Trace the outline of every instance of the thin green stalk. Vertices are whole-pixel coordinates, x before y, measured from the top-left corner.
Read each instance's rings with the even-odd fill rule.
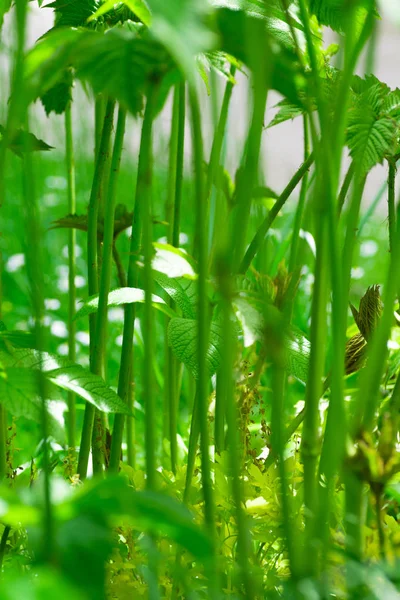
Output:
[[[368,360],[368,368],[362,370],[359,391],[355,405],[354,416],[352,422],[352,432],[356,437],[362,432],[368,432],[372,430],[379,397],[379,387],[384,370],[388,353],[387,344],[393,322],[393,308],[400,284],[400,263],[398,259],[400,250],[399,211],[400,203],[397,207],[397,226],[393,249],[390,256],[390,263],[384,288],[383,301],[384,307],[381,319],[369,343]]]
[[[143,384],[144,394],[143,403],[145,410],[145,448],[146,470],[146,487],[153,491],[156,487],[156,427],[157,417],[153,382],[154,378],[153,363],[155,354],[154,331],[154,313],[152,303],[153,277],[152,266],[153,251],[152,238],[152,208],[151,201],[152,155],[151,130],[150,135],[148,155],[148,164],[146,185],[142,191],[143,215],[143,243],[144,265],[144,280],[145,300],[143,320],[143,335],[144,349],[143,372]],[[173,410],[170,419],[175,413],[175,406]]]
[[[257,592],[254,578],[251,573],[251,546],[247,519],[243,509],[244,497],[241,475],[242,469],[242,459],[239,447],[238,426],[238,415],[233,378],[236,346],[234,340],[232,305],[232,298],[233,294],[229,262],[229,249],[226,258],[221,258],[218,279],[222,298],[223,328],[223,345],[220,378],[220,393],[223,398],[226,409],[227,431],[227,448],[230,466],[232,496],[235,508],[235,514],[237,529],[237,539],[238,565],[246,599],[250,600],[256,597]]]
[[[8,537],[11,530],[11,528],[9,525],[5,525],[1,538],[0,543],[0,576],[1,578],[1,574],[4,557],[7,544]]]
[[[183,502],[187,505],[189,495],[191,482],[193,477],[195,462],[198,440],[200,435],[198,397],[198,387],[197,385],[193,404],[190,428],[188,449],[188,453],[186,463],[186,471],[185,486],[183,496]]]
[[[355,474],[350,471],[345,474],[345,489],[346,519],[345,523],[346,535],[346,550],[348,555],[357,561],[361,561],[363,552],[363,496],[364,484]]]
[[[224,391],[223,378],[222,372],[218,371],[216,378],[216,395],[215,404],[214,427],[214,433],[215,455],[220,454],[224,449],[224,426],[226,410],[226,395]]]
[[[319,525],[318,529],[320,538],[324,546],[321,555],[322,563],[325,568],[328,553],[329,533],[329,522],[330,508],[333,502],[336,482],[336,474],[343,462],[345,455],[345,442],[347,435],[347,421],[343,405],[332,398],[329,405],[324,438],[322,447],[319,471],[319,478],[324,477],[326,485],[320,487]],[[347,226],[344,246],[342,256],[343,282],[342,290],[344,298],[349,297],[351,268],[361,201],[367,176],[359,174],[359,169],[355,168],[352,198],[347,216]],[[332,377],[343,378],[344,372],[336,370],[332,367]],[[343,303],[343,312],[347,311],[347,305]],[[343,321],[345,325],[347,315],[343,313]],[[341,435],[337,436],[340,430]]]
[[[243,272],[244,266],[249,266],[254,255],[254,253],[248,261],[248,250],[243,260],[243,258],[246,241],[249,217],[251,204],[249,190],[253,189],[257,174],[261,141],[267,97],[267,88],[265,84],[254,90],[254,100],[253,115],[246,143],[247,152],[242,174],[237,183],[236,192],[236,204],[233,214],[232,243],[232,258],[233,272]]]
[[[180,237],[180,219],[182,195],[184,160],[184,145],[185,127],[186,105],[186,85],[184,81],[181,81],[179,89],[179,101],[178,124],[177,152],[176,159],[176,173],[175,186],[174,209],[173,221],[172,244],[175,247],[179,247]]]
[[[303,175],[299,198],[292,231],[292,236],[288,270],[289,268],[289,273],[293,273],[298,263],[298,252],[300,236],[300,232],[304,209],[308,188],[308,170]],[[304,161],[306,162],[309,157],[310,152],[309,128],[306,115],[303,118],[304,146]]]
[[[171,120],[171,128],[169,148],[168,188],[165,209],[165,219],[168,224],[167,240],[169,244],[172,244],[174,221],[174,207],[176,183],[177,150],[178,140],[178,123],[179,117],[180,85],[176,84],[174,90]],[[164,323],[164,353],[166,358],[164,368],[164,394],[163,437],[170,440],[171,471],[175,472],[176,458],[172,432],[176,428],[171,422],[171,418],[170,414],[172,402],[172,398],[175,398],[175,392],[174,388],[175,382],[175,373],[172,365],[173,361],[173,356],[168,343],[168,329],[169,319],[165,316]],[[169,298],[168,303],[172,306],[172,302]]]
[[[220,112],[218,123],[215,131],[212,145],[207,173],[206,190],[206,198],[208,199],[210,195],[211,189],[220,165],[221,152],[227,124],[230,102],[234,85],[233,81],[228,80],[226,84]],[[230,70],[230,74],[233,79],[236,71],[236,67],[232,65]]]
[[[4,405],[0,404],[0,482],[6,476],[7,472],[7,414]]]
[[[355,168],[354,162],[351,162],[350,166],[346,173],[338,198],[338,216],[340,217],[347,195],[349,189],[354,176]]]
[[[327,258],[326,229],[326,220],[321,213],[318,225],[316,243],[317,249],[311,321],[311,348],[309,368],[305,399],[305,414],[301,447],[304,466],[304,501],[306,512],[306,535],[308,563],[307,567],[311,573],[316,569],[315,558],[311,556],[313,540],[315,535],[315,520],[318,504],[317,467],[319,452],[319,403],[322,393],[322,381],[325,359],[326,324],[327,284],[326,262]]]
[[[99,196],[102,188],[104,173],[106,168],[109,146],[112,130],[115,101],[110,99],[107,104],[107,108],[105,114],[101,140],[96,162],[89,203],[88,218],[87,250],[88,270],[88,287],[89,295],[95,295],[98,291],[98,278],[97,247],[98,241],[97,234],[98,212],[98,206]],[[78,472],[82,480],[86,478],[95,411],[94,406],[89,403],[86,403],[83,425],[82,430],[78,466]],[[96,314],[89,315],[89,326],[91,345],[91,365],[94,358],[93,349],[95,341],[96,329]],[[103,374],[100,368],[99,374]]]
[[[43,234],[40,225],[40,219],[34,183],[34,173],[31,154],[28,150],[24,155],[23,170],[24,207],[25,215],[26,247],[25,253],[28,279],[31,291],[31,302],[36,346],[40,356],[45,347],[44,333],[42,325],[44,316],[44,271],[42,251]],[[43,481],[44,487],[43,522],[43,545],[42,549],[44,560],[51,562],[54,558],[54,530],[53,511],[51,501],[51,492],[49,450],[49,430],[46,400],[47,396],[45,380],[41,371],[41,363],[40,359],[38,394],[41,401],[41,434],[43,442]]]
[[[396,219],[395,196],[396,165],[395,161],[389,160],[388,163],[388,211],[389,233],[389,249],[391,253],[393,251],[396,228]]]
[[[298,552],[298,545],[296,548],[295,539],[297,538],[293,516],[293,512],[290,506],[290,500],[285,462],[285,442],[283,432],[284,415],[283,407],[285,392],[285,382],[286,378],[284,352],[285,354],[283,339],[279,339],[282,332],[275,332],[275,343],[273,347],[272,366],[272,386],[273,396],[271,404],[271,440],[272,450],[278,460],[278,465],[280,481],[282,510],[282,524],[286,541],[291,574],[294,579],[298,578],[300,574]],[[305,460],[304,465],[304,492],[306,497],[306,466],[307,462],[306,455],[303,455]],[[312,503],[305,500],[305,503],[308,510],[313,510]],[[310,477],[307,482],[311,482]]]
[[[180,93],[180,84],[176,84],[174,90],[171,121],[171,129],[169,147],[169,158],[168,181],[168,189],[165,208],[165,218],[168,225],[168,231],[167,238],[170,244],[172,242],[173,232],[174,201],[175,197],[176,183],[177,148],[178,144],[178,127],[179,115]]]
[[[127,399],[128,409],[131,414],[127,416],[126,429],[127,455],[127,464],[134,469],[136,462],[135,439],[135,420],[133,415],[134,413],[134,389],[133,382],[134,378],[133,373],[133,365],[131,366],[132,372],[129,377],[130,381],[130,385],[128,389],[128,395]]]
[[[207,210],[203,178],[203,147],[200,112],[196,89],[191,86],[189,95],[190,99],[194,171],[195,180],[196,224],[196,234],[198,242],[198,316],[197,320],[198,330],[197,334],[198,372],[198,381],[197,385],[200,438],[200,447],[202,474],[202,485],[204,500],[205,523],[215,550],[216,533],[215,528],[215,509],[213,487],[211,476],[211,465],[209,453],[208,416],[208,399],[209,379],[206,358],[209,336],[209,310],[207,292],[207,229],[206,216]],[[216,597],[217,581],[217,568],[212,559],[210,577],[210,593]]]
[[[141,246],[143,222],[144,205],[149,193],[148,187],[151,179],[151,146],[154,106],[156,99],[156,94],[154,90],[148,95],[142,127],[136,187],[128,268],[127,285],[131,287],[137,287],[138,271],[137,263]],[[128,402],[132,380],[132,374],[134,323],[136,314],[135,303],[125,305],[123,336],[118,386],[118,394],[124,401]],[[118,472],[122,444],[125,418],[123,414],[115,414],[110,456],[109,472]]]
[[[106,345],[108,298],[111,280],[114,240],[114,221],[117,186],[122,151],[125,131],[126,111],[119,106],[117,125],[111,162],[111,166],[104,212],[104,223],[103,246],[98,307],[96,318],[96,324],[91,367],[94,373],[104,376]],[[92,443],[94,472],[102,473],[104,462],[104,434],[106,427],[105,416],[96,411],[94,433],[96,437]]]
[[[76,362],[76,323],[74,319],[76,308],[76,290],[75,286],[76,264],[76,256],[75,252],[76,240],[76,229],[70,228],[68,234],[68,280],[69,284],[68,289],[68,357],[72,362]],[[66,155],[67,184],[68,204],[68,214],[76,214],[76,206],[75,170],[73,140],[72,121],[72,100],[67,106],[65,112],[65,133]],[[76,444],[75,436],[76,426],[76,417],[75,394],[69,391],[68,396],[68,446],[74,453]]]
[[[176,140],[171,140],[171,145],[175,151],[175,155],[171,157],[170,166],[170,170],[175,169],[173,196],[172,207],[172,221],[170,225],[169,236],[169,242],[175,247],[179,247],[180,243],[180,221],[182,194],[184,159],[184,143],[185,127],[186,105],[186,85],[183,80],[176,89],[176,108],[174,96],[174,112],[173,116],[176,120]],[[174,474],[176,471],[177,457],[177,429],[179,388],[178,373],[178,365],[170,347],[167,344],[166,361],[166,394],[168,399],[167,410],[169,430],[168,435],[170,442],[171,470]]]
[[[301,165],[288,184],[285,189],[279,197],[263,222],[259,227],[250,244],[241,263],[239,271],[241,273],[246,273],[253,259],[259,250],[264,240],[267,233],[280,211],[291,194],[301,180],[308,171],[314,161],[314,155],[312,152],[305,162]]]

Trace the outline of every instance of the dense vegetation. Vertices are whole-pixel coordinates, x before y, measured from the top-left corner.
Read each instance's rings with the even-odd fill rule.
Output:
[[[400,462],[398,458],[400,402],[400,222],[396,191],[396,165],[400,157],[400,94],[373,75],[380,6],[371,0],[55,0],[39,9],[54,12],[54,27],[28,48],[30,2],[1,0],[0,24],[11,23],[13,42],[0,47],[11,66],[9,87],[2,85],[0,141],[1,254],[0,391],[0,599],[201,598],[400,598]],[[295,117],[303,122],[304,159],[283,191],[269,188],[261,142],[271,129]],[[235,170],[226,169],[226,153],[234,120],[229,118],[232,94],[246,79],[250,85],[240,117],[248,126]],[[63,129],[63,147],[52,149],[31,110],[38,102]],[[380,162],[387,168],[387,181],[369,206],[362,202],[370,171]],[[73,118],[84,110],[94,114],[82,136],[93,140],[92,156],[80,150]],[[155,153],[160,117],[171,117],[167,154]],[[216,119],[206,152],[203,104],[205,90]],[[265,118],[270,90],[282,95],[273,120]],[[375,213],[387,196],[388,219]],[[338,41],[328,46],[324,40],[329,27]],[[133,151],[132,132],[140,138]]]

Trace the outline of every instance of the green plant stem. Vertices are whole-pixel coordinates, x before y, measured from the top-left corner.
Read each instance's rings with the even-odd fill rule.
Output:
[[[227,432],[227,448],[229,460],[231,477],[232,495],[235,508],[235,514],[237,529],[238,564],[246,596],[250,600],[256,597],[256,585],[251,573],[250,565],[251,561],[251,547],[247,519],[243,509],[244,496],[241,478],[242,466],[242,459],[239,445],[238,426],[238,416],[233,375],[236,350],[234,341],[232,306],[232,298],[233,292],[230,274],[229,248],[225,257],[220,260],[218,279],[222,300],[221,305],[223,316],[223,337],[222,364],[220,376],[220,393],[224,399],[223,403],[226,408]]]
[[[379,544],[380,556],[381,560],[386,560],[386,547],[385,536],[383,526],[383,512],[382,497],[383,489],[379,485],[374,492],[376,507],[376,516]]]
[[[152,168],[151,161],[151,147],[154,107],[156,99],[156,94],[154,89],[148,96],[142,127],[138,166],[137,179],[130,246],[127,281],[128,287],[137,287],[138,271],[137,261],[141,245],[143,223],[144,203],[149,196],[150,191],[147,187],[150,185]],[[134,323],[136,314],[135,303],[125,305],[123,336],[118,386],[118,394],[124,401],[128,402],[132,380],[132,374]],[[118,472],[122,444],[125,418],[123,414],[115,414],[109,468],[110,472]]]
[[[326,338],[327,275],[325,266],[327,249],[326,241],[326,220],[321,216],[318,226],[316,243],[317,249],[311,321],[311,333],[310,337],[311,345],[309,372],[306,388],[305,403],[305,413],[301,446],[304,465],[304,501],[306,512],[306,541],[310,553],[315,533],[314,527],[317,510],[317,482],[316,471],[319,453],[319,401],[322,394],[322,378],[324,369],[325,355],[324,351]],[[315,567],[315,560],[310,558],[307,565],[313,573]]]
[[[34,172],[30,153],[26,152],[24,157],[22,178],[23,182],[26,241],[26,262],[28,279],[31,291],[31,303],[34,322],[34,330],[36,345],[40,358],[45,346],[44,333],[42,325],[44,316],[44,271],[42,251],[42,244],[43,236],[40,225],[40,219],[34,184]],[[45,380],[42,374],[41,367],[42,361],[39,357],[39,372],[38,395],[41,400],[41,434],[43,442],[43,484],[44,488],[43,517],[43,539],[42,552],[45,561],[51,562],[54,558],[54,529],[53,512],[51,500],[51,492],[49,450],[49,432],[46,400],[47,396]]]
[[[261,140],[267,96],[267,88],[265,84],[261,85],[255,83],[254,98],[253,116],[247,139],[246,148],[246,156],[242,173],[237,183],[236,190],[236,202],[235,207],[232,213],[233,220],[232,235],[232,271],[236,273],[239,269],[242,273],[244,264],[248,268],[251,262],[248,258],[248,252],[246,252],[245,258],[242,259],[246,242],[251,203],[249,199],[249,190],[253,189],[255,182],[258,168]]]
[[[186,106],[186,85],[184,81],[179,84],[179,100],[178,123],[177,143],[176,154],[176,172],[175,185],[174,208],[173,220],[172,241],[172,245],[175,247],[179,247],[180,243],[180,222],[182,195],[184,161],[184,144],[185,128]]]
[[[1,538],[0,543],[0,576],[1,578],[1,574],[4,557],[7,544],[8,537],[11,530],[11,528],[9,525],[5,525]]]
[[[144,265],[144,280],[145,300],[143,320],[144,359],[143,364],[143,384],[144,392],[143,403],[145,410],[145,448],[146,470],[146,487],[153,491],[156,487],[156,408],[153,382],[154,378],[153,363],[155,354],[154,333],[154,313],[152,303],[153,280],[152,269],[153,248],[152,241],[152,221],[151,190],[152,164],[152,140],[150,131],[149,150],[148,157],[149,163],[148,167],[146,185],[142,191],[143,213],[143,243]]]
[[[172,244],[174,221],[174,206],[176,183],[176,176],[178,133],[179,108],[180,92],[180,85],[176,84],[174,90],[171,121],[171,129],[169,147],[168,189],[165,208],[165,219],[168,224],[167,240],[169,244]],[[175,428],[171,421],[171,406],[174,395],[175,373],[172,366],[173,358],[171,350],[168,344],[168,329],[169,319],[165,316],[164,323],[164,352],[166,358],[164,368],[164,408],[163,431],[163,438],[169,439],[170,443],[171,471],[175,472],[176,459],[176,455],[173,448],[174,443],[172,440],[171,430]],[[169,306],[172,306],[172,300],[168,299]]]
[[[191,482],[193,477],[195,462],[198,441],[200,433],[199,418],[198,395],[198,386],[196,386],[196,391],[193,404],[190,428],[188,450],[186,465],[186,471],[185,486],[183,496],[183,502],[187,505],[189,496]]]
[[[291,194],[303,177],[308,171],[314,161],[314,155],[312,152],[307,160],[301,165],[273,206],[267,216],[259,227],[250,244],[241,263],[239,272],[243,274],[246,273],[253,259],[259,250],[264,240],[267,233],[280,211]]]
[[[76,308],[76,290],[75,286],[76,262],[75,245],[76,247],[76,229],[70,228],[68,234],[68,280],[69,284],[68,289],[68,357],[72,362],[76,362],[76,323],[74,319]],[[76,208],[75,169],[74,158],[73,138],[72,123],[72,101],[67,106],[65,112],[65,131],[66,153],[67,186],[68,198],[68,214],[76,214]],[[75,438],[76,422],[75,394],[69,391],[68,396],[68,444],[70,449],[75,450],[76,442]]]
[[[173,117],[176,118],[176,140],[171,140],[171,147],[173,143],[175,154],[173,158],[171,156],[170,169],[175,168],[175,172],[172,207],[172,221],[170,229],[170,236],[169,241],[173,246],[178,248],[180,244],[180,222],[182,194],[184,159],[184,143],[186,108],[186,84],[182,80],[176,90],[176,101],[177,107],[174,106],[174,112]],[[177,427],[179,386],[178,377],[178,365],[170,347],[168,345],[166,354],[167,358],[166,363],[167,380],[166,390],[168,401],[169,438],[170,442],[171,469],[174,474],[176,472],[177,456]],[[173,308],[173,301],[171,305]]]
[[[340,217],[347,195],[349,189],[354,176],[355,168],[354,162],[352,162],[349,167],[346,173],[338,198],[338,216]]]
[[[395,196],[396,165],[395,161],[389,160],[388,163],[388,210],[389,232],[389,249],[391,253],[393,251],[395,234],[396,230],[396,219]]]
[[[0,404],[0,481],[3,480],[7,473],[7,414],[4,405]]]
[[[356,561],[361,561],[363,550],[363,492],[364,484],[355,474],[350,471],[345,475],[345,492],[346,514],[346,550],[348,555]]]
[[[98,291],[98,278],[97,249],[98,239],[97,234],[98,212],[98,204],[100,192],[102,187],[113,124],[113,117],[115,104],[115,100],[109,100],[106,109],[100,145],[97,157],[89,202],[88,217],[87,251],[88,261],[88,286],[89,296],[96,294]],[[82,431],[78,464],[78,472],[82,480],[86,478],[87,472],[91,441],[95,412],[94,406],[86,402]],[[90,360],[92,365],[93,357],[93,350],[96,331],[96,314],[89,316],[89,326],[91,345],[90,349],[91,353]]]
[[[210,196],[212,185],[216,177],[220,163],[221,152],[226,129],[231,98],[234,85],[233,81],[228,80],[226,84],[218,122],[215,132],[212,145],[207,173],[206,190],[206,195],[207,201]],[[234,77],[236,71],[236,67],[232,65],[230,71],[231,77]]]
[[[368,363],[368,368],[363,370],[360,377],[360,386],[355,405],[351,431],[356,437],[362,432],[368,432],[372,431],[379,395],[379,388],[388,353],[387,344],[393,322],[393,306],[398,293],[400,282],[400,263],[398,259],[400,248],[399,215],[399,204],[397,210],[397,226],[393,249],[390,256],[390,263],[384,288],[383,301],[384,307],[382,316],[369,344],[369,348],[367,357]]]
[[[124,268],[121,259],[120,255],[117,248],[114,240],[112,252],[117,271],[117,276],[118,282],[120,287],[126,287],[127,285],[126,276]]]
[[[208,398],[209,376],[207,370],[206,356],[208,347],[209,331],[209,323],[207,289],[207,238],[206,203],[203,180],[203,148],[200,113],[196,90],[192,87],[189,94],[190,100],[195,186],[196,212],[196,233],[198,241],[198,340],[197,348],[198,356],[198,403],[202,476],[202,484],[204,499],[204,509],[206,526],[213,542],[215,545],[215,511],[211,473],[211,466],[209,454],[208,415]]]
[[[293,274],[298,263],[298,252],[300,237],[300,232],[304,209],[308,188],[308,170],[303,175],[298,204],[295,215],[295,218],[292,231],[292,235],[288,271]],[[304,146],[304,162],[306,162],[310,154],[310,150],[309,129],[306,115],[303,118]]]

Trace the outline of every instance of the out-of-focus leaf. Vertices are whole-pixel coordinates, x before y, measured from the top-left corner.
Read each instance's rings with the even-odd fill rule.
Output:
[[[220,49],[235,57],[251,69],[253,65],[253,54],[248,50],[249,46],[245,40],[263,40],[264,48],[258,48],[258,52],[265,52],[270,57],[268,61],[268,70],[265,74],[265,80],[269,87],[276,90],[296,105],[302,107],[301,92],[305,87],[306,81],[294,49],[281,42],[273,31],[268,31],[267,22],[248,15],[242,10],[231,10],[223,8],[216,11],[215,19],[220,35]]]
[[[170,0],[166,2],[162,0],[147,0],[153,15],[151,30],[153,34],[166,48],[185,74],[186,78],[193,82],[195,73],[195,57],[200,53],[211,49],[214,37],[204,24],[204,17],[208,9],[207,3],[200,0]]]
[[[192,515],[186,506],[172,498],[160,493],[145,491],[136,491],[127,485],[126,481],[120,477],[114,477],[88,486],[77,495],[72,504],[79,514],[102,515],[107,519],[114,515],[119,516],[125,515],[131,517],[135,526],[140,530],[165,535],[188,550],[195,556],[203,560],[209,557],[211,549],[210,540],[195,523]]]
[[[74,67],[76,77],[88,82],[96,93],[103,93],[115,98],[134,115],[141,111],[143,102],[143,95],[147,93],[149,82],[157,81],[161,84],[164,77],[174,66],[167,52],[161,45],[148,35],[138,36],[137,32],[133,32],[121,27],[116,27],[104,33],[95,31],[57,28],[41,39],[27,55],[25,63],[25,80],[26,102],[30,102],[46,93],[53,85],[57,84],[65,69],[69,67]],[[164,100],[167,94],[164,88]]]
[[[44,393],[46,401],[50,399],[60,399],[60,395],[57,389],[46,380],[40,372],[26,368],[14,367],[9,367],[0,371],[0,394],[1,400],[7,410],[13,415],[17,417],[24,417],[32,420],[38,423],[42,423],[42,402],[41,393]],[[59,422],[50,415],[49,422],[51,434],[59,441],[63,441],[65,437],[64,424]]]
[[[13,368],[22,368],[34,371],[41,371],[47,379],[57,387],[73,392],[103,412],[129,413],[127,406],[115,392],[109,388],[100,376],[95,375],[80,365],[72,362],[65,358],[44,352],[26,349],[15,349],[11,351],[0,350],[0,361],[6,369]]]
[[[188,254],[183,250],[168,244],[154,243],[155,255],[152,262],[152,268],[156,271],[163,273],[171,278],[186,276],[195,276],[194,263]]]
[[[57,83],[51,88],[41,97],[41,101],[44,107],[46,114],[49,115],[52,111],[56,114],[61,114],[65,112],[66,108],[72,99],[72,75],[70,70],[65,70],[59,82]]]
[[[17,130],[9,135],[7,141],[7,147],[18,156],[22,157],[25,152],[48,151],[54,148],[31,133],[21,130]],[[0,143],[2,143],[2,139],[5,133],[5,128],[0,125]]]
[[[145,303],[145,294],[144,290],[137,288],[125,287],[112,290],[108,296],[108,307],[119,306],[126,304],[137,303]],[[89,299],[75,315],[75,319],[97,312],[98,306],[99,296],[97,295]],[[164,300],[153,293],[152,298],[152,306],[163,312],[172,319],[177,314],[166,304]]]

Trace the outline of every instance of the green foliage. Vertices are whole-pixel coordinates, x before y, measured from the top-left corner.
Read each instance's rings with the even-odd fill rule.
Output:
[[[48,8],[53,8],[56,15],[56,27],[77,27],[85,25],[90,16],[94,14],[98,7],[98,3],[97,0],[57,0],[45,6]]]
[[[375,0],[358,0],[353,3],[349,3],[345,0],[309,0],[310,12],[316,16],[320,24],[329,26],[336,31],[342,32],[347,31],[348,23],[350,16],[355,20],[353,27],[358,26],[365,20],[365,16],[371,11],[375,11]]]
[[[168,325],[168,342],[172,349],[177,359],[185,365],[196,379],[198,376],[198,357],[197,353],[198,327],[197,321],[193,319],[173,318]],[[206,357],[207,370],[210,376],[215,373],[220,365],[221,360],[222,329],[220,323],[212,322],[210,328],[210,335],[209,346]]]
[[[377,15],[374,0],[209,0],[54,1],[55,26],[29,48],[25,2],[16,2],[15,48],[1,47],[12,60],[9,101],[4,96],[0,151],[0,190],[2,218],[1,309],[0,340],[0,548],[1,598],[67,598],[247,598],[384,598],[399,595],[399,516],[400,346],[398,296],[400,285],[399,207],[396,214],[396,168],[400,155],[400,93],[371,74],[361,77],[364,45],[368,44],[368,71],[373,72],[374,39],[367,39]],[[279,194],[273,189],[262,151],[270,127],[303,116],[304,152],[299,168]],[[383,215],[373,215],[384,187],[365,211],[363,186],[372,168],[385,161],[388,165],[389,243]],[[47,114],[66,114],[55,122],[54,139],[66,139],[66,159],[30,131],[41,131],[30,105],[40,98]],[[246,133],[239,148],[232,147],[230,131],[242,119]],[[281,94],[274,119],[267,121],[270,90]],[[159,126],[158,116],[171,108],[167,100],[172,89],[171,130]],[[339,33],[338,43],[325,47],[325,25]],[[346,145],[353,161],[340,190]],[[74,82],[93,93],[71,95]],[[87,156],[82,141],[96,148],[96,156]],[[11,3],[0,3],[0,24]],[[237,112],[229,115],[231,96]]]
[[[110,292],[108,296],[107,306],[112,307],[135,303],[144,303],[145,299],[145,294],[142,289],[125,287],[127,288],[119,288]],[[76,313],[75,318],[79,318],[97,312],[99,300],[98,294],[90,298],[78,312]],[[168,307],[163,299],[153,294],[152,299],[153,306],[163,312],[168,316],[173,318],[176,314],[170,307]]]

